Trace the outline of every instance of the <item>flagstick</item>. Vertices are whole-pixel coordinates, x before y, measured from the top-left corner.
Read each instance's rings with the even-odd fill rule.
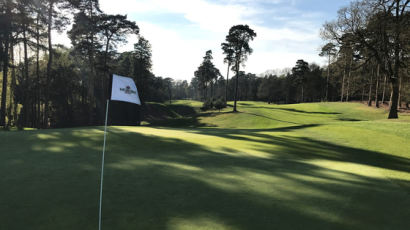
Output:
[[[99,210],[99,230],[101,230],[101,226],[102,208],[102,199],[103,183],[104,165],[105,150],[106,140],[107,121],[108,115],[109,104],[109,100],[107,100],[106,109],[105,125],[104,132],[104,139],[102,157],[101,174],[100,187],[100,191]]]

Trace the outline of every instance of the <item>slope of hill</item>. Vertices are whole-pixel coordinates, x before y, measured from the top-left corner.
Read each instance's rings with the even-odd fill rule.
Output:
[[[201,103],[196,101],[181,100],[175,101],[171,104],[163,104],[151,103],[149,111],[146,112],[146,120],[149,124],[156,125],[190,127],[211,127],[222,128],[245,129],[269,128],[284,127],[303,124],[312,124],[349,121],[353,122],[360,121],[387,121],[387,111],[383,109],[376,109],[357,103],[340,103],[336,102],[330,103],[312,103],[285,105],[279,105],[269,104],[262,102],[238,102],[239,113],[232,113],[232,103],[228,103],[228,107],[219,112],[216,110],[204,112],[200,112]],[[398,121],[410,121],[410,114],[403,113]]]

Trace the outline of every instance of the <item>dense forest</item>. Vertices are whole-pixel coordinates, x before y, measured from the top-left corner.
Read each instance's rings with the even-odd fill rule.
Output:
[[[369,106],[388,105],[390,109],[389,118],[398,118],[397,109],[409,107],[410,97],[410,69],[409,64],[410,28],[409,0],[369,0],[355,1],[338,11],[338,17],[333,21],[324,23],[321,33],[324,43],[319,55],[326,59],[327,65],[322,66],[302,60],[295,60],[295,66],[281,71],[271,71],[264,74],[248,73],[241,70],[252,51],[251,42],[258,35],[247,25],[233,25],[218,51],[204,50],[205,54],[190,82],[157,76],[152,73],[152,55],[150,42],[141,35],[137,24],[123,15],[112,15],[104,13],[100,8],[97,0],[0,0],[0,35],[1,95],[0,126],[9,127],[14,126],[44,128],[102,124],[104,119],[104,102],[109,96],[110,74],[114,73],[133,78],[136,82],[143,105],[147,102],[161,102],[182,99],[234,101],[234,112],[237,100],[261,100],[270,103],[295,103],[325,101],[367,101]],[[65,47],[53,43],[52,31],[67,31],[72,47]],[[212,52],[223,52],[227,67],[226,76],[214,66]],[[138,35],[138,42],[134,44],[134,49],[126,52],[119,52],[117,47],[126,42],[127,35]],[[235,75],[229,79],[230,69]]]

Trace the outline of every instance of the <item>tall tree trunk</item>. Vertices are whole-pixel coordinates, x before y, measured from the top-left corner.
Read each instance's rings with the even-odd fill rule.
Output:
[[[400,0],[396,0],[395,11],[395,27],[394,48],[394,64],[393,75],[390,80],[392,85],[392,97],[390,109],[388,117],[388,119],[397,119],[398,117],[398,111],[399,89],[399,85],[398,80],[399,82],[400,58],[400,42],[399,44],[401,26],[400,19]]]
[[[228,83],[229,79],[229,69],[231,64],[232,63],[228,62],[227,75],[226,80],[225,95],[225,102],[229,101],[228,100],[228,85],[229,81]]]
[[[108,37],[107,39],[104,56],[104,73],[101,77],[101,86],[100,101],[106,101],[106,99],[108,99],[107,93],[108,89],[106,82],[107,78],[107,76],[111,76],[109,75],[108,58],[108,54],[109,46],[111,39],[111,37]],[[100,113],[100,120],[103,121],[104,119],[104,113]],[[110,79],[109,77],[108,79]]]
[[[392,78],[390,79],[392,88],[391,101],[390,109],[388,119],[394,119],[398,118],[398,108],[397,110],[398,105],[399,87],[398,81],[397,78]]]
[[[213,100],[214,94],[214,87],[213,80],[211,80],[210,84],[211,82],[211,100]]]
[[[49,54],[47,66],[46,81],[45,86],[44,97],[45,95],[44,110],[44,127],[47,128],[49,127],[49,95],[48,91],[50,90],[49,87],[50,82],[51,78],[51,70],[53,58],[52,44],[52,40],[51,33],[53,21],[53,12],[54,2],[53,0],[49,2],[48,17],[48,27],[47,31],[48,35],[48,54]]]
[[[378,97],[379,97],[378,93],[379,85],[379,76],[380,66],[381,65],[377,64],[376,82],[375,98],[375,104],[378,109],[379,107],[379,102]]]
[[[330,55],[328,55],[328,65],[327,72],[326,87],[326,93],[325,98],[326,96],[326,101],[329,101],[328,97],[329,91],[329,84],[330,68]]]
[[[401,101],[402,97],[402,78],[400,75],[399,80],[399,89],[398,104],[398,108],[401,108],[402,104],[402,99]]]
[[[235,86],[234,103],[233,112],[237,112],[237,98],[238,90],[239,74],[239,69],[240,69],[238,61],[236,63],[236,79]]]
[[[385,96],[386,86],[387,76],[388,75],[384,74],[384,81],[383,86],[382,101],[381,102],[383,106],[385,100]]]
[[[371,75],[370,82],[368,97],[368,106],[372,106],[372,92],[373,78],[374,70],[372,67],[372,71],[370,77]]]
[[[28,58],[28,53],[27,40],[26,33],[27,25],[23,25],[23,41],[24,61],[24,68],[23,75],[24,73],[23,87],[26,92],[29,92],[28,75],[28,65],[29,67]],[[27,93],[23,93],[23,126],[29,126],[29,124],[28,120],[29,116],[28,117],[30,103],[28,101],[28,97]]]
[[[9,92],[10,97],[8,115],[8,126],[11,126],[12,124],[12,119],[15,124],[15,116],[13,113],[13,111],[16,111],[17,106],[14,100],[13,94],[14,96],[14,91],[16,84],[15,68],[14,55],[14,41],[13,41],[11,42],[10,43],[10,57],[12,65],[13,66],[11,72],[11,77],[10,94]]]
[[[352,70],[353,60],[353,53],[350,60],[350,63],[348,71],[347,83],[346,98],[346,102],[350,101],[349,100],[350,92],[350,83]]]
[[[343,102],[344,96],[344,85],[346,74],[347,63],[346,59],[346,55],[345,54],[344,61],[344,65],[343,72],[342,81],[341,92],[341,96],[340,101]]]
[[[346,93],[346,97],[345,101],[347,102],[349,101],[350,91],[350,71],[347,78],[347,84]]]
[[[0,121],[0,125],[5,126],[6,124],[5,120],[6,116],[6,111],[7,83],[8,78],[9,56],[9,50],[11,31],[11,10],[9,4],[7,4],[6,7],[6,16],[7,20],[6,25],[3,32],[5,36],[4,41],[4,48],[3,69],[3,80],[2,87],[1,102]]]
[[[90,101],[89,110],[89,125],[92,125],[94,121],[93,117],[95,101],[94,88],[94,79],[95,75],[94,60],[94,31],[90,31],[90,35],[91,39],[90,41],[91,45],[89,55],[90,68],[91,72],[90,77],[89,75],[88,96]],[[90,7],[89,11],[90,15],[89,14],[90,18],[93,24],[93,4],[90,0]]]
[[[0,126],[6,126],[6,109],[7,105],[6,104],[7,90],[8,74],[9,56],[8,51],[9,45],[8,38],[6,38],[5,45],[5,52],[3,66],[3,80],[2,84],[1,103],[1,116]]]
[[[36,118],[35,125],[38,129],[39,128],[41,127],[40,110],[40,94],[41,96],[40,87],[40,71],[39,58],[40,52],[40,33],[39,28],[40,24],[40,14],[38,11],[36,19],[36,91],[36,97],[35,101],[36,107]]]

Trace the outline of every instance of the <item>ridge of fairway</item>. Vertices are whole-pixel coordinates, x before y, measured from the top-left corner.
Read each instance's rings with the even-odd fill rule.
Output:
[[[238,102],[238,108],[239,112],[235,113],[232,112],[232,103],[228,103],[228,107],[220,111],[215,110],[211,111],[201,112],[200,109],[201,104],[196,101],[182,100],[175,101],[170,105],[166,104],[165,107],[179,107],[188,106],[194,108],[197,114],[188,118],[179,116],[175,118],[169,117],[165,120],[160,122],[153,122],[153,126],[178,127],[207,127],[231,129],[265,129],[301,125],[324,124],[338,122],[345,124],[348,122],[382,121],[387,122],[387,111],[383,109],[374,109],[359,103],[342,103],[338,102],[318,103],[309,103],[285,105],[269,104],[262,102]],[[399,121],[410,121],[410,115],[406,114],[401,114]]]

